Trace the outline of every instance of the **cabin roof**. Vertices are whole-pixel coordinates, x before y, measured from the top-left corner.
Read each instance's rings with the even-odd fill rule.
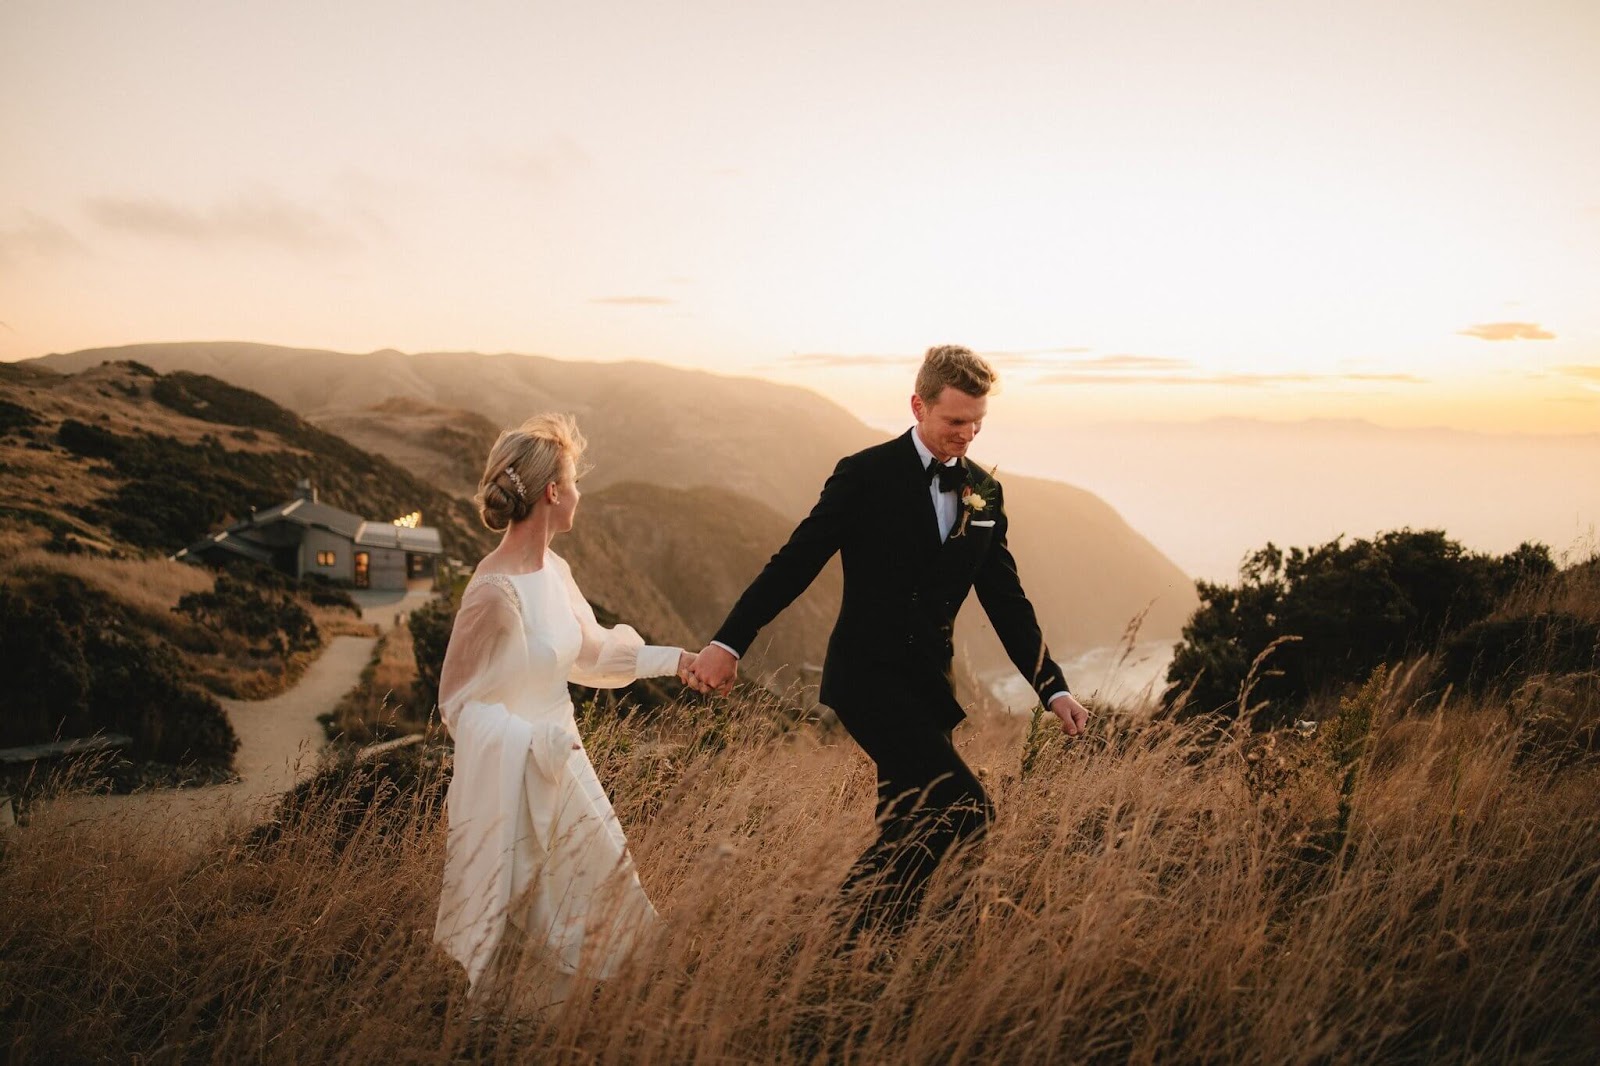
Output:
[[[288,523],[304,528],[320,528],[345,538],[357,546],[396,549],[419,554],[442,555],[443,548],[439,530],[430,526],[404,527],[385,522],[365,520],[360,515],[302,496],[272,507],[253,512],[249,517],[178,552],[175,559],[221,550],[270,565],[273,559],[271,550],[250,540],[251,530],[262,530],[279,523]]]

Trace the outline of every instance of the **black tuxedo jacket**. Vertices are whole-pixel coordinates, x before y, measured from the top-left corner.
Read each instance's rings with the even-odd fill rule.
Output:
[[[912,432],[842,459],[823,488],[818,502],[735,605],[714,639],[744,654],[759,631],[807,587],[835,551],[842,554],[844,589],[840,614],[829,643],[819,695],[869,752],[903,726],[926,723],[949,730],[965,716],[953,693],[953,621],[970,590],[975,589],[1010,658],[1042,699],[1068,688],[1044,643],[1034,610],[1021,585],[1013,556],[1006,546],[1007,521],[999,482],[961,459],[969,491],[986,502],[982,510],[969,510],[965,504],[950,537],[941,543],[927,475],[911,437]]]

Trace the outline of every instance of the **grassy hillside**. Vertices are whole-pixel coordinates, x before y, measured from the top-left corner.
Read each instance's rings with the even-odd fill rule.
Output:
[[[900,942],[840,946],[834,889],[871,832],[872,769],[854,747],[813,726],[780,733],[768,707],[738,701],[688,704],[660,719],[590,717],[579,723],[664,925],[624,971],[540,1018],[526,1013],[543,980],[528,960],[506,1001],[470,1002],[459,970],[431,944],[444,840],[438,801],[449,763],[434,749],[367,766],[335,765],[259,832],[242,825],[196,856],[164,845],[162,826],[113,839],[85,826],[28,827],[8,842],[0,873],[0,1017],[19,1061],[502,1062],[1589,1062],[1600,1033],[1600,767],[1593,738],[1600,719],[1600,678],[1525,655],[1514,683],[1489,695],[1434,690],[1428,661],[1394,662],[1336,704],[1304,709],[1323,720],[1315,736],[1153,720],[1135,708],[1102,711],[1080,741],[994,717],[956,734],[1000,809],[974,879],[955,905],[926,913]],[[1600,588],[1586,580],[1525,594],[1508,614],[1560,610],[1600,620]]]
[[[371,456],[266,399],[213,378],[181,372],[163,376],[136,364],[105,365],[74,375],[41,374],[30,365],[0,367],[0,398],[28,411],[33,423],[8,434],[3,483],[17,519],[107,546],[109,538],[169,555],[206,533],[245,516],[251,506],[268,507],[292,497],[297,479],[311,479],[326,502],[372,518],[394,517],[421,508],[428,523],[439,527],[448,552],[472,554],[482,550],[487,539],[467,506],[386,459]]]
[[[643,363],[589,364],[523,356],[467,353],[333,353],[230,342],[130,346],[47,356],[37,363],[72,371],[112,358],[136,358],[159,369],[203,371],[260,393],[432,479],[448,491],[470,495],[483,457],[471,449],[492,438],[491,428],[515,425],[533,412],[554,409],[576,413],[590,440],[593,469],[584,486],[596,491],[626,482],[681,492],[660,497],[676,506],[710,491],[734,493],[752,502],[742,515],[777,513],[790,525],[809,509],[837,458],[884,438],[827,399],[804,389]],[[1063,659],[1119,641],[1129,621],[1146,610],[1144,637],[1175,637],[1198,600],[1188,578],[1099,498],[1061,483],[1005,475],[1001,470],[1014,520],[1016,554],[1054,651]],[[707,616],[723,611],[759,567],[754,566],[676,598],[657,588],[613,604],[625,618],[667,599],[680,614]],[[964,654],[978,670],[1005,664],[997,642],[975,620],[962,626]],[[786,656],[792,666],[820,659],[823,647],[807,645]],[[651,569],[629,555],[631,541],[617,541],[631,572],[653,579]],[[774,527],[761,561],[780,545],[788,530]],[[422,459],[422,441],[447,453],[449,458]],[[457,431],[446,441],[436,437],[445,426]]]
[[[315,424],[374,455],[381,455],[456,498],[470,499],[475,493],[488,454],[502,428],[478,412],[434,405],[405,396],[394,396],[363,408],[319,415]]]
[[[464,521],[464,506],[384,460],[372,458],[269,401],[214,379],[184,373],[162,376],[138,364],[105,365],[72,377],[6,363],[0,366],[0,499],[0,645],[15,675],[0,723],[0,746],[26,745],[105,732],[130,735],[132,768],[112,775],[120,787],[153,780],[210,779],[227,771],[236,741],[215,696],[260,698],[291,685],[333,634],[365,631],[352,604],[335,589],[298,585],[264,570],[223,577],[165,557],[249,511],[289,499],[296,479],[307,476],[352,510],[383,516],[422,507],[457,551],[474,553],[483,541]]]

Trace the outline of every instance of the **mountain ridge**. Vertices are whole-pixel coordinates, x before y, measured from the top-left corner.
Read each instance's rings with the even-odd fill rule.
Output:
[[[197,370],[257,391],[330,431],[348,433],[359,446],[387,456],[461,498],[476,482],[471,444],[482,445],[494,427],[513,426],[540,409],[574,412],[590,441],[589,501],[603,503],[602,491],[625,483],[655,487],[647,507],[625,490],[614,508],[634,513],[633,527],[612,529],[614,544],[586,553],[619,569],[621,554],[654,592],[638,584],[637,605],[668,623],[720,616],[812,503],[837,459],[892,435],[871,428],[825,397],[801,387],[643,363],[578,363],[537,356],[376,352],[363,355],[235,342],[194,342],[175,345],[137,345],[53,355],[36,362],[60,371],[86,367],[108,357],[131,358],[162,371]],[[1013,475],[1004,478],[1018,565],[1058,659],[1118,642],[1131,619],[1144,615],[1144,637],[1176,637],[1196,601],[1192,581],[1098,496],[1063,482]],[[728,520],[761,529],[760,543],[725,560],[717,580],[681,586],[669,596],[643,561],[662,566],[639,532],[668,519],[677,552],[693,552],[696,540],[688,534],[712,499]],[[418,465],[415,438],[448,423],[466,434],[448,474]],[[960,639],[980,669],[1006,662],[976,603],[969,603],[959,628]],[[774,656],[820,663],[828,618],[804,608],[804,647],[781,634],[773,639]],[[584,560],[584,523],[602,516],[596,506],[573,533],[574,568],[587,583],[597,580]],[[701,533],[720,547],[746,533],[704,527]],[[722,492],[748,500],[734,509]],[[613,603],[626,618],[633,603]],[[688,507],[688,519],[670,517]],[[639,507],[657,509],[652,520]]]

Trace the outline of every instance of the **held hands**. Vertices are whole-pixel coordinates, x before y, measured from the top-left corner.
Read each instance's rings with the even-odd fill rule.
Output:
[[[730,688],[737,672],[738,659],[731,653],[718,645],[709,644],[685,666],[680,663],[680,679],[698,692],[705,693],[716,691],[725,691]]]
[[[1085,731],[1088,712],[1085,707],[1069,694],[1063,693],[1053,699],[1049,705],[1049,710],[1061,720],[1063,731],[1069,736],[1078,736]]]

